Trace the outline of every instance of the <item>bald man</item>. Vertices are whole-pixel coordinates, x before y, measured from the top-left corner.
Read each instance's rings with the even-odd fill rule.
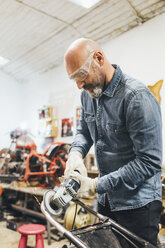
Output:
[[[155,98],[145,85],[133,78],[123,73],[119,66],[111,64],[100,47],[92,40],[82,38],[73,42],[69,47],[65,55],[65,62],[66,68],[69,78],[75,81],[78,88],[82,90],[81,96],[82,108],[80,124],[70,150],[69,157],[66,165],[65,176],[77,179],[81,185],[81,191],[97,192],[98,196],[98,212],[111,218],[126,228],[155,245],[157,244],[158,226],[162,207],[161,202],[161,174],[162,152],[161,114],[159,105]],[[98,178],[94,179],[88,178],[86,169],[83,163],[83,159],[87,154],[90,148],[94,143],[95,153],[99,174]]]

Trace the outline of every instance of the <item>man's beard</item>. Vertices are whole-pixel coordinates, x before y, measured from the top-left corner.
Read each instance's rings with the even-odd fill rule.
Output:
[[[104,90],[106,82],[105,84],[105,76],[101,73],[98,74],[98,70],[97,73],[95,77],[92,81],[92,83],[90,83],[86,84],[83,88],[89,93],[92,98],[100,98]]]
[[[95,83],[97,84],[89,84],[84,86],[83,88],[89,93],[92,98],[100,98],[103,92],[104,83],[103,85],[99,83]]]
[[[92,80],[92,83],[90,83],[90,82],[83,87],[89,94],[92,98],[100,98],[105,88],[106,83],[105,80],[105,75],[99,70],[99,66],[93,63],[92,66],[92,70],[94,75],[95,75]]]

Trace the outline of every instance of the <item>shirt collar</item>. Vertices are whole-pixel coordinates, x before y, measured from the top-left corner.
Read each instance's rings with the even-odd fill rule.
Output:
[[[109,84],[107,88],[107,89],[102,93],[110,97],[114,97],[113,96],[118,85],[120,81],[122,74],[122,72],[119,66],[113,64],[113,66],[116,70],[114,75]]]

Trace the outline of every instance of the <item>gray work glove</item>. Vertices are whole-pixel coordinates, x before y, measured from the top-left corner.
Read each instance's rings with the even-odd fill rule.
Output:
[[[71,171],[73,172],[70,175],[70,177],[77,181],[79,184],[80,182],[80,188],[78,192],[78,195],[76,196],[83,197],[94,196],[96,192],[96,188],[98,183],[98,178],[90,178],[86,176],[83,176],[79,173],[75,171]]]
[[[71,173],[76,170],[77,171],[83,176],[87,176],[87,170],[84,164],[82,156],[80,152],[74,151],[76,152],[71,152],[68,157],[68,159],[66,163],[66,168],[64,172],[64,176],[65,178],[69,178]]]

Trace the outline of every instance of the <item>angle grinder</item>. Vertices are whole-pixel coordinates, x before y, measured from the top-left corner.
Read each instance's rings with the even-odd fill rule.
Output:
[[[80,187],[80,185],[76,180],[72,179],[67,179],[65,182],[60,185],[60,187],[57,187],[51,190],[49,190],[44,194],[43,201],[45,209],[52,215],[56,216],[60,216],[62,213],[65,206],[74,198],[75,198]]]

